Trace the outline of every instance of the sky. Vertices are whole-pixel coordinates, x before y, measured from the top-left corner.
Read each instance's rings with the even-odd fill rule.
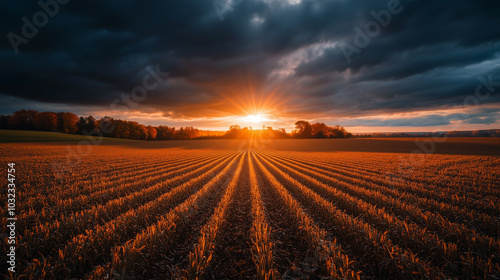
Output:
[[[160,1],[104,0],[98,1],[43,0],[38,1],[0,1],[2,13],[0,31],[4,36],[0,43],[0,114],[9,114],[20,109],[34,109],[40,111],[69,111],[80,115],[107,116],[136,121],[149,125],[194,126],[202,129],[225,130],[231,125],[293,129],[295,120],[304,120],[344,126],[350,132],[377,132],[500,129],[500,2],[496,0],[447,0],[435,1],[413,0],[185,0]]]

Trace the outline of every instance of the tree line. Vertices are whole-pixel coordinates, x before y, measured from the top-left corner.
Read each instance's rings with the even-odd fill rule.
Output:
[[[232,139],[241,139],[255,137],[269,139],[273,138],[276,139],[289,139],[294,138],[298,139],[319,138],[345,138],[352,137],[352,134],[348,132],[342,127],[337,125],[335,126],[329,126],[323,123],[309,123],[308,121],[300,120],[295,123],[295,129],[289,134],[282,128],[275,129],[263,126],[263,128],[258,130],[253,130],[252,128],[244,127],[242,128],[238,125],[232,125],[226,133],[219,138]]]
[[[70,112],[39,112],[35,110],[19,110],[10,115],[0,115],[0,129],[32,130],[58,132],[74,134],[93,135],[100,135],[107,137],[141,140],[178,140],[201,139],[238,139],[255,137],[266,138],[284,139],[291,138],[343,138],[352,136],[343,127],[337,126],[332,127],[321,123],[310,124],[309,122],[301,120],[295,123],[295,130],[290,134],[286,133],[285,129],[281,128],[275,130],[270,127],[264,127],[258,130],[254,130],[246,127],[242,128],[238,125],[230,126],[229,130],[222,135],[217,136],[213,135],[209,136],[203,135],[201,131],[191,126],[177,128],[166,126],[147,126],[134,121],[130,121],[112,118],[107,116],[97,120],[92,116],[80,117]]]
[[[345,138],[352,137],[352,134],[346,131],[345,128],[338,125],[334,126],[329,126],[323,123],[316,123],[310,124],[309,122],[302,120],[295,122],[295,130],[292,131],[292,137],[297,138]]]
[[[7,129],[30,130],[50,131],[76,134],[78,131],[77,123],[79,119],[75,114],[68,112],[39,112],[35,110],[19,110],[10,115],[0,115],[0,128]]]
[[[185,140],[198,138],[200,135],[198,129],[191,127],[182,127],[178,129],[167,126],[147,126],[134,121],[116,119],[107,116],[97,120],[93,116],[81,117],[69,112],[39,112],[35,110],[19,110],[10,115],[0,115],[0,129],[31,130],[58,132],[74,134],[93,135],[100,135],[107,137],[140,140]]]

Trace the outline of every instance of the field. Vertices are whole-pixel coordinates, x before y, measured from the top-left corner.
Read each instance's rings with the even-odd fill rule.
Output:
[[[8,143],[31,142],[66,142],[87,141],[91,140],[96,141],[100,140],[108,142],[110,141],[114,142],[123,141],[131,141],[126,139],[98,138],[93,136],[89,136],[69,134],[57,132],[32,131],[14,130],[10,130],[0,129],[0,143]]]
[[[16,163],[16,279],[348,279],[500,279],[500,139],[449,138],[445,143],[431,143],[429,139],[396,139],[277,140],[260,141],[230,140],[170,141],[166,142],[108,141],[98,145],[78,146],[76,142],[58,143],[7,143],[0,146],[3,178],[7,178],[8,163]],[[0,193],[2,229],[7,225],[7,192]],[[3,232],[2,252],[8,252],[7,235]],[[6,253],[1,253],[0,262],[6,264]],[[9,277],[5,268],[0,273]]]

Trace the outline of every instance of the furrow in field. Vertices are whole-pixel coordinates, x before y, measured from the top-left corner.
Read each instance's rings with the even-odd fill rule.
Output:
[[[43,222],[51,223],[58,220],[62,220],[75,214],[76,211],[90,209],[94,206],[105,204],[115,199],[140,191],[149,186],[179,177],[185,178],[184,174],[189,173],[198,168],[203,166],[212,161],[228,155],[218,155],[220,156],[211,157],[184,163],[169,168],[165,170],[161,169],[153,171],[149,174],[141,175],[139,178],[122,175],[127,183],[122,183],[118,185],[113,183],[114,187],[104,185],[98,190],[84,196],[80,194],[77,198],[62,200],[52,206],[50,212],[43,211],[37,215],[37,213],[29,212],[24,215],[22,214],[20,218],[25,226],[29,229],[31,225],[35,223],[43,226]]]
[[[290,183],[306,185],[317,193],[336,203],[350,215],[364,215],[363,220],[372,223],[374,227],[381,231],[388,231],[388,236],[396,243],[411,250],[419,255],[424,257],[440,268],[451,273],[468,269],[459,263],[460,259],[466,258],[468,253],[473,250],[482,255],[476,259],[486,276],[489,269],[488,262],[484,261],[490,259],[492,254],[499,251],[499,247],[493,239],[482,236],[472,232],[464,233],[459,232],[455,234],[462,234],[462,238],[457,242],[445,242],[438,236],[415,224],[400,220],[393,214],[387,212],[384,208],[378,209],[374,205],[388,198],[379,194],[369,193],[364,196],[365,201],[337,189],[341,184],[335,184],[336,188],[331,187],[320,182],[316,178],[306,175],[309,171],[298,166],[288,167],[279,162],[272,159],[267,160],[263,157],[267,164],[272,165],[275,171],[288,174]],[[353,185],[342,188],[352,193],[360,196],[366,190]],[[449,223],[441,225],[446,227]],[[450,226],[447,227],[449,234]],[[405,213],[403,217],[409,214]]]
[[[136,180],[132,181],[129,177],[122,175],[123,180],[129,180],[130,182],[126,184],[121,184],[115,187],[103,186],[98,190],[85,196],[80,194],[79,196],[59,201],[61,203],[54,203],[49,207],[45,207],[39,212],[34,211],[22,212],[19,216],[20,222],[17,229],[23,234],[27,231],[35,231],[43,230],[47,224],[57,224],[57,221],[66,219],[75,213],[75,211],[88,209],[94,206],[104,204],[111,200],[116,199],[134,192],[136,192],[149,185],[154,184],[172,176],[174,176],[188,170],[193,167],[189,162],[182,165],[176,166],[168,172],[162,169],[154,171],[157,176],[149,176],[146,180],[140,181]],[[211,161],[210,157],[204,161]],[[176,170],[174,168],[185,168]],[[58,196],[57,193],[53,195]]]
[[[83,159],[82,163],[72,168],[73,174],[82,174],[79,176],[69,176],[63,179],[65,185],[69,185],[80,184],[80,181],[85,181],[93,179],[94,176],[98,176],[103,173],[109,174],[111,176],[115,176],[123,171],[132,169],[136,166],[138,157],[128,156],[121,158],[116,158],[116,156],[108,159],[100,157],[98,159],[94,157],[89,159]],[[166,160],[162,158],[144,159],[140,159],[142,165],[147,166],[154,166],[162,163]],[[179,155],[175,160],[184,160],[190,157],[182,157]],[[88,168],[89,164],[95,167],[90,170]]]
[[[35,219],[39,223],[44,222],[44,218],[52,221],[67,215],[71,215],[74,211],[79,210],[86,209],[95,205],[103,204],[110,200],[115,199],[128,194],[139,190],[149,185],[155,184],[169,178],[190,170],[194,167],[200,166],[204,163],[229,155],[231,153],[195,158],[191,161],[175,162],[156,169],[146,168],[148,170],[137,176],[135,176],[129,172],[121,174],[119,180],[111,181],[107,180],[100,182],[99,186],[86,190],[87,194],[79,194],[67,199],[58,199],[51,204],[52,211],[47,213],[42,209],[41,213],[36,213],[32,211],[22,214],[22,220],[29,224],[31,219]]]
[[[158,176],[166,169],[177,168],[180,166],[189,166],[193,160],[200,161],[206,160],[215,155],[211,155],[200,158],[189,158],[181,160],[175,160],[172,162],[161,162],[155,166],[142,165],[140,161],[135,164],[140,165],[144,168],[132,168],[114,176],[102,176],[91,181],[81,181],[81,183],[73,185],[65,185],[69,187],[60,192],[52,192],[44,197],[44,199],[40,201],[32,201],[35,203],[30,205],[30,201],[26,202],[29,206],[28,211],[37,212],[40,207],[52,206],[55,204],[67,203],[67,201],[71,201],[75,196],[82,197],[88,196],[100,191],[111,189],[110,186],[117,187],[127,182],[143,180],[147,180],[151,177]]]
[[[115,157],[106,157],[96,156],[87,160],[97,167],[96,169],[89,172],[86,167],[86,161],[76,167],[77,168],[76,173],[83,173],[85,177],[82,177],[83,180],[92,178],[96,174],[107,172],[118,173],[124,170],[128,170],[136,167],[138,160],[143,165],[153,166],[166,161],[164,156],[139,153],[136,152],[131,155],[119,155],[113,154]],[[174,161],[170,161],[171,164],[175,161],[182,161],[194,159],[195,155],[181,151],[173,151],[168,159]],[[67,179],[71,180],[74,178],[69,178]],[[96,157],[100,157],[97,160]]]
[[[161,279],[173,279],[175,273],[179,272],[176,268],[179,258],[187,254],[186,248],[189,249],[194,241],[193,237],[201,235],[201,226],[206,225],[216,211],[216,207],[227,193],[229,184],[234,180],[234,171],[241,167],[244,155],[240,155],[232,159],[231,163],[225,166],[224,170],[207,183],[195,194],[163,216],[157,223],[144,230],[133,239],[122,245],[114,248],[112,261],[105,265],[97,267],[87,277],[94,279],[100,279],[114,275],[120,275],[142,279],[156,278]],[[158,270],[151,270],[150,268],[161,268]]]
[[[232,198],[229,203],[225,221],[221,228],[221,232],[220,239],[216,242],[211,263],[204,272],[204,278],[209,279],[221,279],[225,278],[236,279],[253,279],[257,273],[256,268],[252,260],[252,241],[251,237],[252,223],[252,199],[249,174],[249,166],[250,158],[247,153],[247,160],[245,160]]]
[[[252,257],[256,270],[256,278],[259,280],[273,280],[278,279],[278,273],[273,258],[274,243],[271,238],[271,228],[267,221],[263,202],[259,188],[259,182],[262,182],[261,178],[256,175],[254,164],[252,157],[248,157],[250,187],[251,189],[252,212],[253,220],[251,232],[252,248]]]
[[[109,184],[118,185],[132,178],[140,179],[144,178],[151,172],[190,162],[195,157],[186,157],[188,158],[176,159],[167,163],[164,159],[157,160],[153,165],[143,160],[136,161],[128,168],[120,171],[108,173],[104,172],[92,177],[92,180],[86,180],[80,177],[89,171],[73,172],[70,180],[66,180],[61,183],[56,179],[53,188],[38,188],[37,180],[30,182],[35,185],[30,189],[35,191],[34,195],[29,195],[30,199],[26,201],[20,209],[29,212],[36,212],[44,207],[51,206],[64,200],[73,198],[76,196],[85,196],[104,188]],[[87,168],[95,164],[92,162],[80,164]],[[144,168],[137,168],[138,165]]]
[[[180,270],[182,278],[191,279],[210,278],[215,279],[212,277],[221,275],[212,269],[211,271],[209,266],[221,265],[220,258],[223,253],[219,250],[225,250],[220,246],[225,245],[234,245],[223,237],[228,237],[225,231],[228,228],[230,220],[234,213],[227,213],[231,210],[235,210],[231,205],[234,200],[235,193],[237,190],[241,191],[244,187],[241,183],[242,170],[245,162],[243,157],[242,157],[231,181],[223,197],[219,203],[208,223],[201,229],[201,234],[195,247],[189,254],[187,265],[185,268]],[[230,264],[223,273],[228,275],[232,273],[231,269],[235,269],[233,259],[225,259]],[[247,278],[242,274],[236,277],[242,279]],[[230,227],[236,227],[236,224],[231,224]],[[244,157],[248,156],[248,152],[246,152]],[[230,250],[232,248],[225,248]],[[233,236],[229,236],[231,239]]]
[[[182,184],[192,178],[201,175],[214,166],[221,162],[224,163],[230,160],[230,155],[225,157],[215,159],[205,163],[196,169],[175,177],[170,178],[165,181],[137,191],[123,197],[109,201],[105,204],[99,204],[89,209],[80,211],[73,215],[68,216],[64,219],[55,221],[44,225],[39,224],[33,231],[26,231],[24,235],[20,237],[20,252],[24,253],[28,259],[32,257],[34,253],[45,255],[52,250],[56,250],[68,240],[78,235],[103,223],[107,222],[132,209],[140,206],[160,196],[174,187]],[[29,247],[24,247],[24,244],[29,244]]]
[[[486,200],[481,190],[474,190],[467,192],[449,187],[449,185],[443,185],[437,186],[435,182],[425,183],[418,181],[394,179],[387,175],[387,172],[380,174],[366,174],[369,167],[365,166],[361,169],[350,170],[344,168],[330,167],[322,161],[316,162],[309,157],[307,160],[294,158],[294,160],[321,168],[340,175],[348,180],[351,178],[361,177],[366,181],[385,186],[389,184],[404,192],[409,192],[419,197],[423,197],[432,201],[438,198],[440,202],[444,202],[472,210],[482,211],[477,215],[484,214],[497,216],[500,212],[500,205],[492,203]]]
[[[74,209],[80,209],[81,206],[85,207],[90,205],[87,202],[78,204],[79,200],[86,199],[91,195],[94,195],[93,202],[100,202],[95,199],[97,193],[101,192],[104,196],[106,192],[115,190],[132,179],[137,181],[147,179],[148,174],[152,172],[159,172],[164,171],[159,167],[171,168],[176,166],[176,162],[167,164],[163,163],[160,165],[153,167],[146,166],[146,168],[131,170],[120,175],[119,177],[111,178],[101,175],[100,180],[96,179],[91,181],[82,181],[78,184],[61,184],[66,187],[59,191],[55,189],[46,194],[42,192],[30,195],[28,200],[23,203],[24,208],[20,210],[21,215],[20,220],[28,226],[32,224],[47,221],[52,221],[65,213],[59,213],[66,210],[68,205],[70,206],[73,204]],[[30,187],[36,191],[37,187]],[[51,208],[50,212],[45,210]],[[74,177],[79,177],[76,173]]]
[[[313,164],[308,164],[301,161],[282,157],[275,157],[271,154],[265,154],[269,156],[289,165],[299,167],[307,171],[315,172],[318,177],[325,178],[331,182],[340,185],[362,186],[368,190],[379,192],[384,195],[390,197],[398,202],[406,202],[410,204],[415,204],[420,208],[417,210],[417,220],[422,221],[420,212],[426,211],[424,220],[427,222],[429,215],[434,218],[438,224],[447,223],[461,223],[466,224],[477,231],[482,232],[491,237],[500,235],[500,221],[487,214],[481,213],[471,209],[466,209],[447,203],[437,201],[433,199],[423,198],[407,192],[401,192],[396,189],[387,187],[385,184],[380,184],[374,183],[372,179],[366,178],[361,175],[357,178],[352,174],[349,176],[341,175],[337,173],[326,170]],[[437,225],[438,230],[443,225]],[[432,213],[428,211],[430,210],[438,213]],[[465,233],[471,232],[468,229]]]
[[[277,267],[283,278],[295,278],[304,279],[312,277],[327,277],[347,279],[359,279],[362,273],[355,268],[355,263],[346,255],[336,242],[336,238],[323,229],[317,226],[313,220],[285,188],[267,169],[260,161],[257,156],[253,155],[253,160],[256,164],[259,172],[265,179],[259,185],[267,214],[274,230],[273,235],[277,243],[276,247]]]
[[[343,173],[344,175],[355,174],[361,174],[370,179],[374,179],[381,178],[382,182],[387,183],[386,177],[388,172],[388,165],[381,165],[382,162],[378,161],[374,163],[366,160],[361,159],[360,161],[352,162],[347,158],[342,158],[349,162],[344,162],[338,159],[335,163],[330,159],[321,158],[321,156],[311,156],[307,157],[307,161],[304,160],[295,156],[285,155],[280,154],[280,156],[292,158],[296,160],[300,160],[309,164],[313,164],[320,167],[329,169],[335,172]],[[446,184],[423,178],[413,178],[416,176],[407,176],[399,171],[398,178],[399,178],[407,183],[421,185],[431,185],[436,189],[440,190],[440,192],[450,196],[455,194],[459,194],[458,189],[450,189],[448,184]],[[392,160],[397,162],[401,161],[401,158],[395,156],[391,159],[386,160]],[[470,194],[476,195],[478,194],[471,191]],[[394,168],[394,164],[389,169]],[[395,172],[398,173],[399,169]]]
[[[112,248],[129,240],[135,235],[152,224],[162,220],[170,210],[191,197],[198,198],[200,189],[207,190],[202,186],[213,185],[220,178],[221,174],[225,174],[236,160],[239,155],[232,155],[230,164],[221,163],[199,176],[194,178],[183,184],[178,186],[157,198],[135,209],[133,209],[119,216],[115,219],[101,226],[98,226],[91,230],[87,230],[86,233],[75,237],[69,242],[63,250],[59,250],[59,256],[50,258],[50,262],[54,268],[46,267],[41,263],[35,263],[26,270],[27,275],[33,275],[41,271],[47,273],[48,278],[53,278],[80,277],[92,267],[101,264],[111,258],[110,252]]]
[[[493,157],[477,156],[454,156],[454,158],[447,158],[441,161],[435,157],[428,159],[425,164],[416,169],[409,175],[404,174],[404,172],[399,172],[398,176],[408,182],[412,182],[421,183],[425,185],[433,185],[437,188],[441,188],[441,190],[452,195],[462,195],[466,194],[481,200],[485,196],[491,196],[500,197],[500,189],[492,187],[499,179],[497,174],[493,172],[482,172],[484,167],[493,167],[498,164],[498,159]],[[328,159],[316,158],[314,161],[333,166],[341,166],[345,165],[343,169],[362,170],[376,177],[385,177],[387,170],[386,166],[380,162],[360,161],[345,163],[341,163],[333,162]],[[487,162],[487,164],[481,164],[481,166],[473,171],[475,173],[480,173],[481,179],[481,184],[471,184],[471,174],[457,173],[457,169],[462,170],[461,166],[471,167],[471,163],[476,163],[478,162]],[[396,162],[400,162],[401,165],[405,164],[405,157],[398,157]],[[455,186],[452,188],[448,187]]]
[[[365,182],[361,179],[353,179],[353,183],[330,176],[331,174],[313,166],[297,163],[292,160],[272,157],[272,155],[266,154],[266,155],[295,170],[299,170],[313,177],[320,182],[334,186],[339,189],[352,195],[357,196],[389,211],[393,211],[397,215],[413,219],[413,221],[424,226],[433,231],[438,232],[441,236],[445,237],[452,233],[457,234],[458,240],[462,240],[461,244],[469,244],[470,248],[474,248],[478,245],[487,248],[497,234],[500,233],[500,222],[488,216],[478,214],[474,215],[471,210],[468,211],[443,203],[434,202],[442,209],[447,209],[450,216],[468,215],[471,216],[471,221],[461,219],[459,223],[455,222],[458,218],[452,219],[445,215],[446,219],[438,213],[428,211],[428,209],[436,211],[429,203],[427,199],[423,199],[407,193],[401,193],[396,190],[379,185],[370,184]],[[483,236],[474,229],[479,227],[479,232],[486,232],[486,236]],[[456,242],[457,238],[447,240],[451,242]],[[470,242],[474,239],[474,245]]]
[[[326,222],[335,229],[333,231],[343,244],[348,245],[350,249],[354,251],[357,257],[364,262],[377,277],[387,278],[423,279],[430,276],[436,278],[443,278],[444,276],[439,269],[420,259],[411,251],[395,245],[387,235],[389,233],[379,231],[371,225],[358,218],[354,218],[346,213],[340,210],[329,201],[325,199],[310,189],[298,182],[287,174],[281,171],[275,166],[259,155],[258,163],[266,170],[270,168],[269,174],[275,176],[276,180],[285,186],[294,198],[301,202],[305,207],[309,207]],[[261,159],[265,164],[260,163]],[[353,240],[357,241],[353,244]],[[357,203],[353,201],[352,204]]]

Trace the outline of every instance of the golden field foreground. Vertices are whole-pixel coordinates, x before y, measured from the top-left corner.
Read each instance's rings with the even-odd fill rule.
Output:
[[[1,145],[2,177],[7,178],[7,163],[15,163],[17,188],[16,197],[16,270],[18,279],[262,279],[498,279],[500,275],[500,139],[450,138],[443,143],[430,143],[430,139],[405,138],[401,139],[274,140],[217,140],[150,142],[133,141],[80,146],[76,143],[9,143]],[[6,228],[7,192],[1,191],[2,230]],[[4,234],[3,252],[8,252],[7,238]],[[4,267],[6,253],[2,253],[0,260]],[[7,276],[7,268],[0,273]]]

